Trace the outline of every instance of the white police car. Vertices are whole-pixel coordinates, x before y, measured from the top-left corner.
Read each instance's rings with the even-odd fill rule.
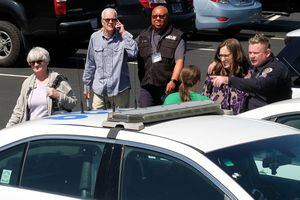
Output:
[[[41,120],[27,122],[0,131],[0,197],[4,194],[2,187],[15,187],[19,194],[24,194],[22,199],[28,199],[30,194],[28,190],[44,192],[63,196],[83,199],[158,200],[170,199],[174,200],[181,199],[233,200],[262,199],[295,199],[300,198],[300,132],[296,129],[271,122],[240,118],[236,116],[230,116],[218,115],[219,105],[207,101],[203,102],[191,102],[173,105],[153,107],[112,113],[108,116],[106,111],[93,111],[86,113],[72,113],[63,115],[51,116]]]
[[[290,126],[300,129],[300,98],[295,98],[291,99],[277,102],[258,108],[239,114],[240,117],[244,117],[256,119],[262,119],[276,122]]]
[[[300,52],[295,50],[300,48],[300,29],[299,29],[286,33],[285,43],[286,43],[285,47],[281,50],[277,56],[285,65],[289,68],[292,80],[292,85],[293,95],[292,93],[293,98],[299,98],[300,96]]]

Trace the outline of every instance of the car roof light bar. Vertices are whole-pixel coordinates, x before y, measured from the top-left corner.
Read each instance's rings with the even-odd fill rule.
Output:
[[[208,114],[223,114],[219,103],[216,103],[209,100],[204,101],[192,101],[181,103],[176,104],[155,106],[143,108],[140,108],[116,112],[109,113],[108,116],[107,121],[104,121],[102,125],[105,127],[116,127],[120,126],[126,128],[124,129],[141,130],[144,128],[144,124],[163,121],[173,119],[188,117],[201,115]]]

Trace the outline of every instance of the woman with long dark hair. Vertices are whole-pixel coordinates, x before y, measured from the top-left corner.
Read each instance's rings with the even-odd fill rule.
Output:
[[[247,75],[249,67],[249,64],[243,50],[240,42],[234,38],[230,38],[220,43],[216,51],[214,58],[214,62],[215,66],[212,72],[207,75],[204,85],[203,94],[208,97],[212,100],[221,104],[221,108],[227,110],[232,110],[233,114],[237,114],[244,111],[246,98],[246,93],[241,91],[237,89],[232,88],[227,85],[222,85],[219,87],[213,85],[210,78],[210,75],[233,76],[244,78]]]

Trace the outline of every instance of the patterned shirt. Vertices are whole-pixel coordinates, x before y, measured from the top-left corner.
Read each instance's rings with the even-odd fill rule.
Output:
[[[207,77],[204,84],[204,88],[203,95],[204,95],[211,98],[210,99],[221,104],[221,108],[224,109],[228,110],[232,110],[234,115],[242,112],[245,111],[246,101],[247,97],[247,93],[246,93],[242,91],[231,87],[227,85],[223,85],[219,87],[215,86],[213,86],[211,79],[208,75]]]

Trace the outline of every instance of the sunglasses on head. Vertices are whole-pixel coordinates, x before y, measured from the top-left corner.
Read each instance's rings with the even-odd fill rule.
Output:
[[[30,65],[34,65],[36,62],[39,66],[43,61],[44,60],[37,60],[35,61],[30,61],[29,63]]]
[[[107,23],[111,22],[109,21],[115,22],[119,19],[115,18],[103,18],[103,20]]]

